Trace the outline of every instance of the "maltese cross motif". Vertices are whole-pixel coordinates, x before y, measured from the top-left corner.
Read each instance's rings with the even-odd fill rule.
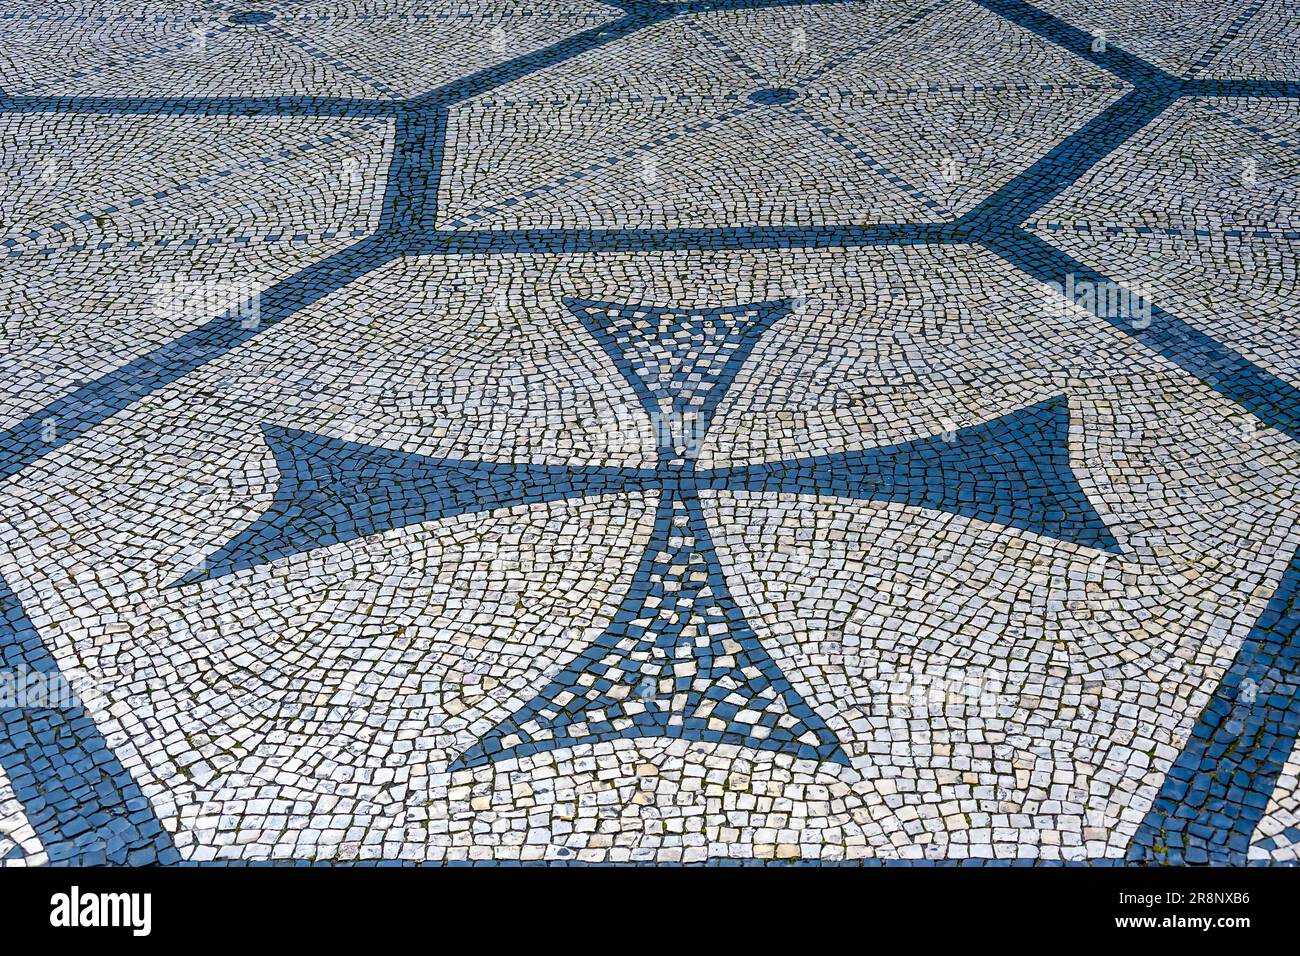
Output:
[[[492,727],[453,762],[452,769],[474,767],[502,758],[616,739],[658,737],[724,743],[781,752],[816,761],[849,762],[840,740],[783,674],[732,596],[705,517],[701,493],[728,492],[826,496],[891,503],[944,512],[1114,553],[1119,547],[1071,471],[1068,455],[1069,407],[1062,396],[951,433],[858,451],[718,468],[697,468],[696,453],[723,398],[763,334],[792,310],[784,300],[705,310],[566,299],[566,305],[598,342],[657,426],[655,468],[518,464],[426,457],[280,427],[263,427],[282,477],[269,509],[179,584],[221,576],[300,553],[417,523],[533,503],[620,493],[657,493],[652,531],[620,604],[599,635],[523,705]]]

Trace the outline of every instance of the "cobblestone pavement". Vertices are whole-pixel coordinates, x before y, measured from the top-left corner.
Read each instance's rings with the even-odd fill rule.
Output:
[[[1295,1],[655,0],[270,0],[252,5],[141,0],[0,0],[0,856],[5,863],[628,862],[1295,863],[1300,857],[1300,606],[1300,213],[1300,8]]]

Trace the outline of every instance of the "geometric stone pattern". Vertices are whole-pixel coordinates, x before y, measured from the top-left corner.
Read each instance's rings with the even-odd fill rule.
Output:
[[[1295,863],[1300,712],[1300,398],[1295,343],[1297,16],[1286,0],[1115,8],[1057,0],[578,2],[553,11],[510,1],[433,5],[382,3],[157,9],[110,17],[72,5],[54,17],[0,2],[12,43],[0,66],[0,164],[4,401],[0,425],[0,859],[5,865],[284,862],[616,862]]]

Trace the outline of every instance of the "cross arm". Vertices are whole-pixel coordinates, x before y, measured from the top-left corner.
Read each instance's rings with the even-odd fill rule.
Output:
[[[437,458],[361,444],[295,429],[262,426],[280,472],[280,481],[268,510],[205,561],[202,566],[175,583],[182,584],[213,578],[296,554],[425,521],[533,503],[647,489],[659,485],[654,470],[592,466],[562,466]]]
[[[1065,397],[1057,397],[975,426],[894,445],[823,456],[718,469],[700,474],[698,487],[763,493],[812,494],[890,502],[956,514],[1118,554],[1119,545],[1089,500],[1070,466],[1068,442],[1069,412]]]

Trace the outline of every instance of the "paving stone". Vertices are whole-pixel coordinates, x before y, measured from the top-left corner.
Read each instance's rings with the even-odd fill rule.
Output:
[[[1300,140],[1294,1],[1128,4],[984,0],[527,4],[516,0],[207,4],[0,1],[0,343],[0,865],[501,863],[1006,865],[1296,863],[1299,844],[1300,357],[1295,336]]]

